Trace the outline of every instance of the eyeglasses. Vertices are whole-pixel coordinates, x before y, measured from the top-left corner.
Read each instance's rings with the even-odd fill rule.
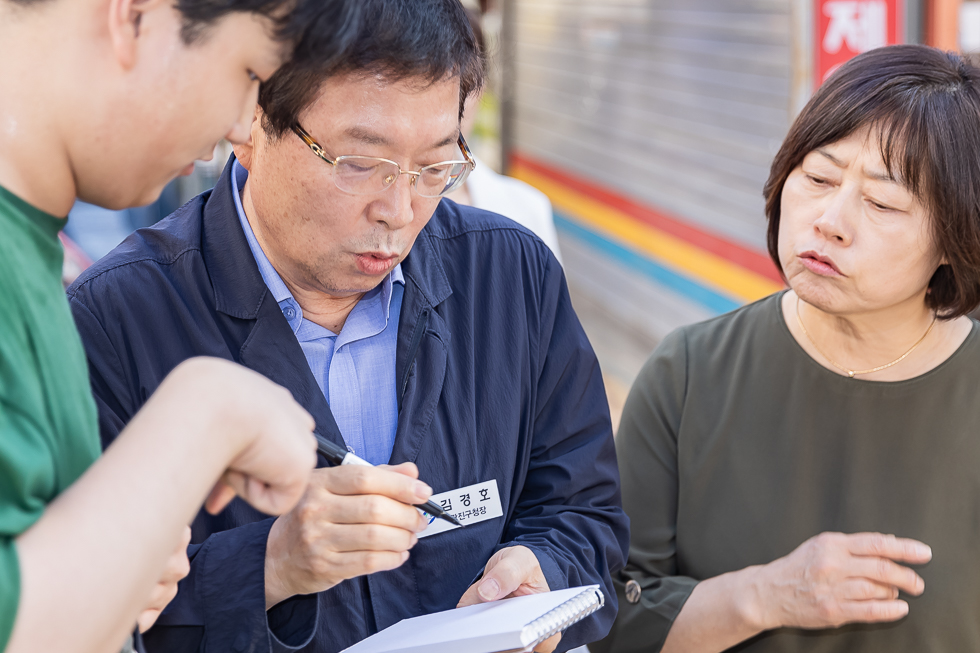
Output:
[[[411,176],[411,183],[421,197],[432,198],[441,197],[459,188],[477,164],[461,134],[458,139],[457,144],[464,159],[440,162],[423,167],[417,171],[403,171],[396,162],[384,158],[360,156],[340,156],[332,160],[311,135],[296,122],[292,129],[318,157],[333,167],[335,184],[342,191],[356,195],[376,194],[385,191],[403,174]]]

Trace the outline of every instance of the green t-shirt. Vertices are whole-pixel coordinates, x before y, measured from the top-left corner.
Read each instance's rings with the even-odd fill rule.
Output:
[[[91,394],[85,357],[61,283],[63,251],[57,236],[65,221],[42,212],[0,187],[0,651],[6,647],[15,618],[20,592],[19,564],[14,539],[39,519],[46,506],[89,467],[100,453],[96,408]]]

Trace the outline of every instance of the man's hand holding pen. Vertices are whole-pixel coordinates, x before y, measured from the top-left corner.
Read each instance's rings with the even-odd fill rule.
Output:
[[[317,469],[313,473],[306,494],[293,510],[277,519],[270,532],[267,547],[265,569],[266,609],[292,596],[325,591],[344,580],[398,567],[406,561],[419,533],[426,528],[427,522],[412,504],[424,503],[432,495],[432,488],[418,480],[418,470],[413,463],[404,463],[393,467],[349,465]]]

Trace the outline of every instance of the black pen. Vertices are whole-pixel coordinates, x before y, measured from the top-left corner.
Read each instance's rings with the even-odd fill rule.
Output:
[[[326,459],[334,465],[351,465],[374,466],[368,462],[358,457],[352,453],[332,442],[316,436],[319,452],[323,454]],[[420,509],[432,516],[440,518],[454,525],[462,527],[461,523],[456,520],[452,515],[446,512],[437,504],[430,500],[422,504],[414,504]]]

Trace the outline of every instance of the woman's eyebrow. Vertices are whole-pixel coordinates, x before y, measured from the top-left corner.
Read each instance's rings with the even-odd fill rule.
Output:
[[[899,184],[900,183],[891,173],[873,169],[864,168],[862,171],[863,175],[874,180]]]
[[[889,172],[876,169],[862,168],[862,174],[867,177],[874,180],[899,184],[900,182]],[[847,167],[845,163],[822,148],[819,148],[815,151],[823,156],[836,166],[842,168]]]
[[[820,154],[826,158],[837,167],[843,168],[847,167],[845,163],[828,152],[824,148],[819,148],[815,151]]]

